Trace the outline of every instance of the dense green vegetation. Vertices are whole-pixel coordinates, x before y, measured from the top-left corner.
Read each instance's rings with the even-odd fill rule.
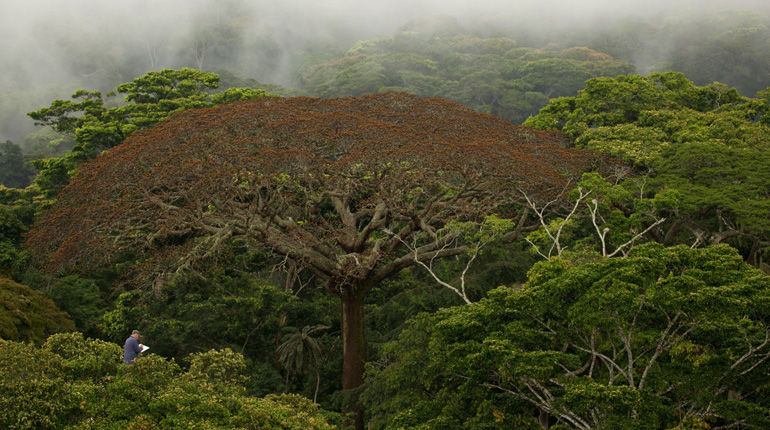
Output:
[[[74,331],[75,325],[67,318],[67,314],[59,309],[50,298],[40,291],[35,291],[24,285],[19,284],[7,278],[0,277],[0,300],[2,304],[0,311],[0,339],[19,341],[43,342],[50,335],[65,331]]]
[[[766,257],[769,243],[770,185],[770,107],[767,90],[760,92],[760,99],[742,98],[737,91],[721,84],[698,87],[681,74],[669,72],[645,77],[634,75],[589,80],[577,96],[556,99],[526,123],[537,128],[562,130],[573,138],[576,146],[594,149],[619,158],[644,172],[642,185],[639,177],[617,177],[617,184],[630,195],[639,195],[625,202],[626,213],[653,194],[665,193],[671,201],[658,208],[659,215],[667,220],[661,225],[666,231],[655,239],[665,244],[684,243],[690,245],[728,243],[741,250],[748,263],[767,268]],[[620,202],[613,202],[617,207],[625,206]]]
[[[461,429],[471,422],[474,428],[540,428],[555,423],[554,428],[603,428],[622,429],[693,428],[698,422],[715,427],[741,422],[742,428],[763,428],[769,425],[767,397],[768,318],[770,293],[770,278],[744,264],[737,252],[726,245],[695,249],[648,244],[635,248],[628,257],[578,264],[557,257],[535,265],[521,288],[499,287],[479,302],[418,317],[384,350],[381,362],[370,365],[370,386],[364,395],[372,413],[373,428]]]
[[[80,75],[101,64],[84,87],[35,88],[0,95],[0,128],[25,131],[0,145],[0,427],[11,429],[274,429],[328,429],[367,425],[372,429],[572,428],[577,429],[761,429],[770,427],[770,122],[770,18],[761,13],[669,14],[592,27],[588,22],[548,33],[493,20],[480,28],[445,17],[412,20],[387,37],[334,44],[293,42],[299,50],[286,57],[275,38],[251,39],[245,1],[218,2],[216,24],[203,22],[175,55],[147,42],[141,61],[116,38],[57,44],[73,60],[66,69]],[[151,349],[130,368],[121,364],[121,345],[132,329],[140,329]],[[291,88],[260,83],[280,69]],[[16,128],[15,110],[29,111],[28,127]]]
[[[418,21],[404,26],[392,39],[378,39],[359,42],[342,57],[310,66],[302,75],[302,86],[309,94],[322,97],[359,95],[389,90],[406,91],[423,96],[438,96],[457,101],[478,111],[492,113],[518,124],[536,113],[549,99],[573,94],[582,87],[585,80],[596,76],[615,76],[628,73],[633,69],[631,65],[585,47],[572,47],[568,49],[538,49],[519,47],[514,40],[506,38],[481,38],[464,32],[455,20],[446,19]]]
[[[52,335],[40,348],[26,343],[0,340],[0,394],[0,426],[9,429],[180,429],[184,428],[223,429],[231,428],[262,430],[281,428],[318,430],[335,428],[308,399],[293,395],[270,395],[263,398],[247,396],[248,377],[243,356],[228,349],[208,351],[189,355],[185,371],[174,360],[168,361],[156,355],[140,359],[128,369],[123,365],[121,348],[117,344],[84,338],[80,333]]]
[[[630,17],[601,30],[586,28],[564,34],[558,44],[579,43],[622,60],[633,62],[642,73],[673,71],[681,72],[698,85],[707,85],[717,81],[736,88],[745,96],[752,96],[769,86],[766,74],[757,71],[769,69],[770,59],[764,54],[770,46],[770,18],[767,14],[741,10],[709,13],[694,7],[688,10],[660,14],[653,20]]]

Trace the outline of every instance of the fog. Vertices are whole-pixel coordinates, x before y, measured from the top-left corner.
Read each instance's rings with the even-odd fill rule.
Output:
[[[678,11],[683,18],[721,10],[770,10],[767,0],[718,1],[714,0],[524,0],[251,0],[3,0],[0,4],[0,57],[3,71],[0,75],[0,112],[0,140],[19,139],[33,127],[31,120],[8,114],[7,104],[14,103],[23,111],[49,104],[52,96],[65,99],[76,88],[108,90],[147,71],[168,67],[192,67],[215,71],[220,69],[224,58],[230,59],[227,66],[244,76],[263,82],[290,86],[294,84],[293,67],[299,54],[308,49],[346,51],[356,40],[391,36],[402,25],[414,18],[439,15],[454,16],[462,26],[479,34],[521,36],[525,45],[543,43],[565,31],[614,25],[630,16],[651,19],[665,11]],[[219,46],[210,46],[214,27],[228,31],[219,35]]]

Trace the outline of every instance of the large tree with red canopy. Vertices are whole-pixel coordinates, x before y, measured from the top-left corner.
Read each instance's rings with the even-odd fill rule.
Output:
[[[161,288],[174,277],[194,272],[201,262],[214,257],[234,238],[243,238],[253,245],[293,259],[325,281],[325,288],[341,299],[343,350],[343,389],[353,389],[362,385],[365,359],[363,313],[365,295],[382,280],[417,262],[467,253],[466,232],[446,228],[451,222],[482,223],[486,215],[517,216],[522,192],[530,196],[560,193],[573,175],[596,168],[601,161],[592,153],[565,148],[562,135],[518,126],[441,99],[423,99],[402,93],[388,93],[357,98],[324,99],[302,98],[268,98],[179,113],[151,130],[139,131],[122,144],[81,167],[80,171],[28,237],[28,243],[47,255],[47,269],[54,271],[65,267],[109,264],[119,256],[134,255],[137,286]]]

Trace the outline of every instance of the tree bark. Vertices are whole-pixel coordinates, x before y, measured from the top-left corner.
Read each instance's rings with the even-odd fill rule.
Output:
[[[357,389],[363,385],[364,381],[365,353],[364,330],[364,293],[362,288],[347,287],[341,298],[342,316],[343,371],[343,390],[349,391]],[[355,430],[364,430],[363,413],[357,401],[352,400],[344,407],[344,412],[352,415],[347,420],[346,425],[354,425]]]

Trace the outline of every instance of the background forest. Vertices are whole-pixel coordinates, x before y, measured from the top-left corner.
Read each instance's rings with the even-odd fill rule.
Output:
[[[297,0],[276,8],[241,0],[154,3],[140,0],[109,8],[78,0],[55,16],[18,5],[2,5],[5,69],[0,79],[0,429],[275,429],[481,429],[485,428],[668,429],[764,429],[770,425],[770,12],[763,3],[676,5],[651,2],[640,8],[598,3],[580,8],[570,4],[502,6],[493,1],[476,5],[417,3],[410,14],[397,13],[409,2],[364,6],[341,2],[323,7]],[[121,364],[121,346],[134,328],[152,349],[129,368]]]

